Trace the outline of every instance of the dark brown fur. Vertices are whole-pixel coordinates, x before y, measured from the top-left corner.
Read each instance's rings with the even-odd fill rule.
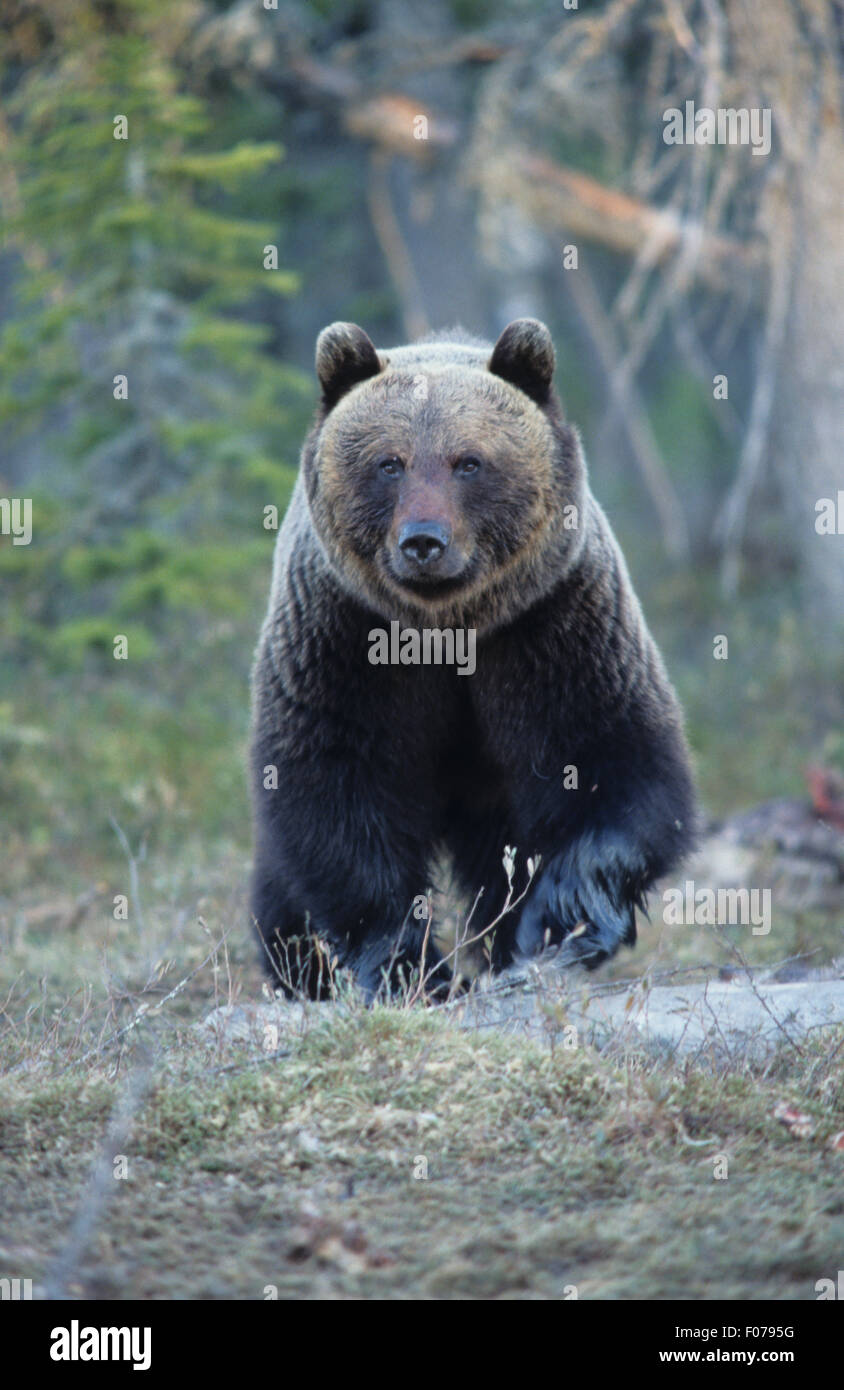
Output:
[[[553,348],[544,325],[519,319],[492,348],[466,339],[432,341],[379,353],[356,325],[334,325],[320,336],[316,362],[324,398],[303,450],[300,479],[278,541],[270,603],[255,663],[252,761],[255,816],[253,914],[271,960],[297,961],[292,983],[317,994],[325,990],[325,956],[311,944],[319,937],[372,995],[388,974],[417,965],[425,926],[409,916],[413,901],[426,891],[436,848],[447,845],[459,883],[471,897],[484,888],[480,925],[499,912],[507,886],[500,860],[505,843],[544,861],[522,908],[504,918],[492,947],[495,966],[564,939],[570,955],[593,965],[635,937],[634,909],[656,877],[673,865],[690,843],[695,819],[692,784],[679,709],[608,524],[591,494],[577,432],[565,422],[551,386]],[[462,679],[452,667],[371,666],[368,633],[394,620],[404,627],[473,628],[478,634],[477,671]],[[412,552],[420,526],[435,559]],[[563,789],[563,768],[578,767],[578,789]],[[278,768],[278,789],[265,788],[266,767]]]

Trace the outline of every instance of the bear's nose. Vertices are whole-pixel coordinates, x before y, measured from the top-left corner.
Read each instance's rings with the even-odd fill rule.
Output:
[[[439,523],[431,521],[407,523],[400,529],[398,540],[399,548],[404,555],[418,564],[426,564],[438,559],[450,544],[450,534],[446,527]]]

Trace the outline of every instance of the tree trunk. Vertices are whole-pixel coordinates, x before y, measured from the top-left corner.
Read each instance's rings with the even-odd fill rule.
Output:
[[[735,71],[747,75],[748,96],[771,108],[774,149],[781,161],[777,176],[768,181],[759,216],[772,250],[772,275],[787,258],[776,254],[780,238],[791,239],[787,270],[792,275],[791,300],[778,370],[770,443],[803,582],[807,615],[823,630],[831,631],[844,624],[844,535],[819,534],[815,526],[819,498],[836,499],[844,484],[844,148],[842,50],[831,3],[826,0],[768,0],[763,10],[731,0],[728,18],[735,41]],[[844,515],[837,519],[844,532]]]

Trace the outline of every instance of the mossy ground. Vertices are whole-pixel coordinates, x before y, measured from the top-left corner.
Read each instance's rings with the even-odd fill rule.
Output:
[[[844,1036],[824,1032],[766,1062],[719,1073],[706,1064],[537,1046],[521,1037],[460,1032],[441,1009],[343,1006],[315,1011],[276,1058],[256,1060],[231,1044],[221,1048],[189,1026],[217,1004],[261,997],[262,975],[238,907],[243,862],[234,856],[203,876],[203,898],[190,895],[194,871],[144,873],[144,954],[132,923],[113,922],[105,900],[74,927],[26,927],[26,907],[12,904],[3,914],[0,1112],[0,1273],[74,1296],[100,1298],[263,1298],[269,1285],[283,1298],[555,1298],[814,1299],[816,1280],[836,1274],[844,1255],[844,1158],[828,1141],[844,1127]],[[613,972],[632,974],[673,958],[727,957],[726,943],[700,933],[670,938],[654,927]],[[814,1132],[799,1139],[773,1115],[782,1100],[809,1116]],[[758,937],[746,951],[771,959],[771,943]],[[126,1155],[128,1177],[113,1178],[114,1153]],[[832,950],[841,930],[832,924],[818,939]],[[789,941],[777,934],[780,953],[800,943],[801,923]],[[136,1097],[124,1128],[119,1117],[129,1095]],[[715,1177],[718,1156],[727,1158],[726,1178]]]

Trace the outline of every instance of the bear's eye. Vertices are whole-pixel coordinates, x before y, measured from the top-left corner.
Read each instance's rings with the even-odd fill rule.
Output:
[[[378,465],[379,471],[390,477],[395,477],[400,475],[404,467],[402,460],[395,456],[389,456],[380,461]]]
[[[475,473],[480,469],[481,465],[480,459],[472,455],[463,455],[454,463],[454,472],[460,475],[470,475]]]

